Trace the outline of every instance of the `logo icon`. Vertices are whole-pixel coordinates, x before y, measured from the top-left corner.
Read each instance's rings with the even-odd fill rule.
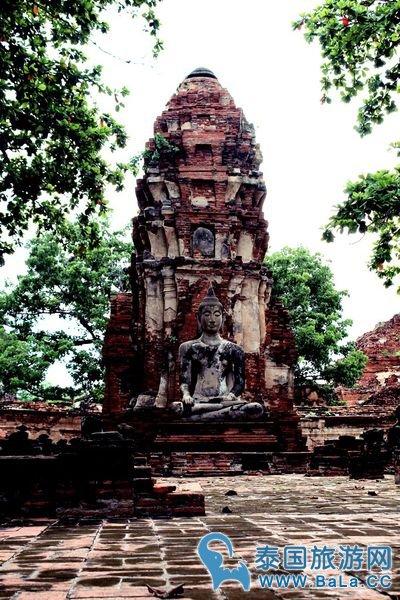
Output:
[[[220,552],[215,550],[211,550],[208,546],[210,542],[220,541],[227,547],[229,556],[231,559],[234,553],[232,543],[229,537],[219,532],[213,532],[203,536],[199,543],[197,549],[198,554],[201,560],[211,575],[213,586],[213,591],[217,590],[224,581],[236,581],[240,583],[245,591],[250,591],[251,578],[249,569],[243,561],[238,561],[238,566],[234,568],[230,569],[223,566],[224,558]]]

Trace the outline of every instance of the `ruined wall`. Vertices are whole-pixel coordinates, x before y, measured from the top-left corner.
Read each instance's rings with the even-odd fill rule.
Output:
[[[367,355],[368,361],[363,373],[353,389],[340,388],[340,394],[349,406],[365,402],[369,404],[390,405],[400,404],[400,313],[388,321],[377,325],[374,330],[363,335],[356,341],[356,347]]]
[[[341,436],[353,436],[360,439],[362,433],[369,429],[377,428],[386,431],[395,423],[394,412],[394,406],[389,406],[382,410],[382,407],[374,406],[355,406],[351,407],[337,406],[331,407],[297,408],[300,418],[300,425],[302,434],[307,440],[306,444],[308,449],[311,450],[318,446],[322,446],[328,442],[336,440]]]
[[[56,408],[51,409],[47,403],[35,403],[29,403],[29,408],[26,407],[26,403],[15,403],[14,407],[0,408],[0,440],[4,439],[11,433],[15,431],[18,425],[24,425],[29,429],[31,438],[36,438],[42,434],[49,435],[55,443],[60,439],[69,439],[80,435],[81,425],[81,416],[77,411],[63,410]]]

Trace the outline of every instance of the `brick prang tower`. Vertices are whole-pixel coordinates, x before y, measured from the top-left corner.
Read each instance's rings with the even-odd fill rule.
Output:
[[[267,189],[259,168],[263,157],[255,140],[254,129],[212,72],[202,68],[194,71],[183,81],[154,125],[154,138],[147,143],[145,154],[145,176],[136,183],[139,215],[133,219],[133,238],[136,252],[131,268],[132,294],[122,293],[113,298],[111,316],[105,340],[104,357],[107,372],[104,414],[123,415],[132,399],[139,405],[157,407],[160,411],[179,398],[179,366],[177,362],[178,347],[181,343],[197,336],[196,310],[211,284],[225,309],[224,337],[242,346],[245,353],[246,380],[244,398],[262,403],[274,419],[284,421],[293,413],[293,370],[296,359],[296,350],[286,311],[272,293],[272,279],[262,263],[268,246],[267,224],[262,211]]]

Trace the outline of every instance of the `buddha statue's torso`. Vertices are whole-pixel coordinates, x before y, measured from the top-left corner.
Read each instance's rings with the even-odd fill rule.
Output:
[[[239,361],[242,360],[242,351],[237,345],[223,339],[216,345],[209,345],[203,342],[201,338],[191,343],[186,343],[187,347],[183,344],[182,353],[186,355],[186,360],[190,361],[191,365],[191,384],[190,389],[195,402],[207,402],[220,400],[233,390],[235,386],[235,375],[240,376],[240,368]]]

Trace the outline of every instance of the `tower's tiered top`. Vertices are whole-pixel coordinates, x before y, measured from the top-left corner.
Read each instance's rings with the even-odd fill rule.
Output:
[[[180,85],[155,123],[154,129],[155,137],[148,142],[145,157],[145,176],[138,184],[137,193],[140,211],[138,221],[144,236],[134,236],[139,257],[145,247],[153,258],[174,257],[178,256],[198,259],[234,260],[240,256],[243,262],[262,262],[267,246],[267,225],[263,217],[262,209],[266,188],[259,168],[262,158],[252,125],[247,122],[241,109],[237,108],[231,95],[223,88],[213,72],[203,67],[191,72]],[[165,230],[165,244],[159,231],[157,250],[152,243],[157,226]],[[177,237],[177,243],[170,243],[172,232],[172,227]]]

